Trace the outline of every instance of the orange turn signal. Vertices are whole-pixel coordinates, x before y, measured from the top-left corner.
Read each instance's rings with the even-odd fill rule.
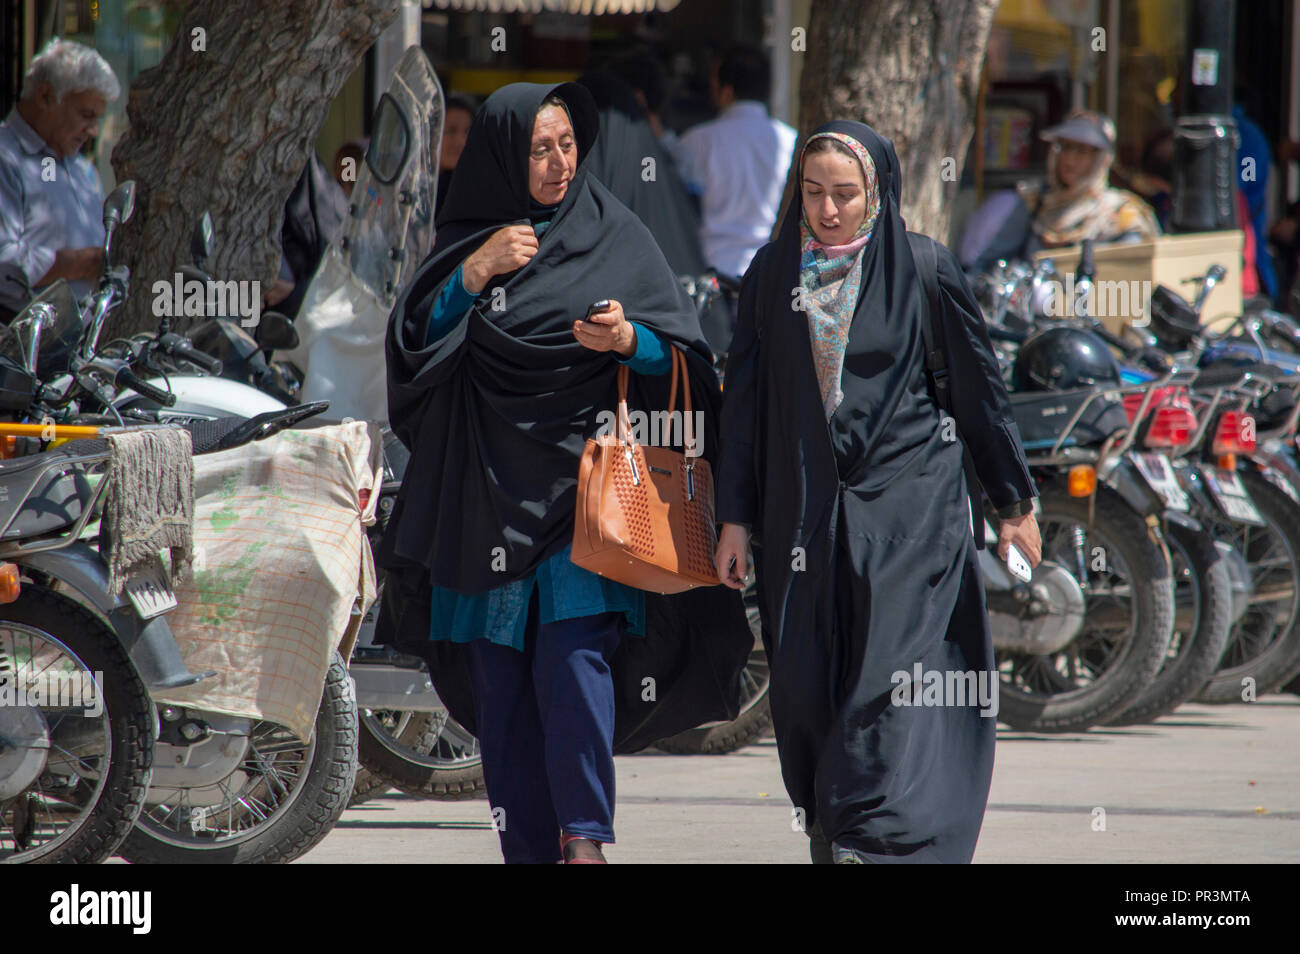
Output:
[[[1086,497],[1092,494],[1096,485],[1096,471],[1091,465],[1080,464],[1070,468],[1068,475],[1068,493],[1075,497]]]
[[[1217,461],[1219,467],[1225,470],[1233,471],[1236,467],[1236,453],[1220,454]]]
[[[0,604],[7,604],[16,601],[19,597],[21,589],[19,566],[9,563],[0,563]]]

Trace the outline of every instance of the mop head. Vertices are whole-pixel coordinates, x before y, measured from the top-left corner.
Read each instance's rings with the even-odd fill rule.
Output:
[[[108,435],[112,454],[106,478],[109,482],[100,525],[100,551],[109,568],[109,593],[118,596],[133,571],[156,564],[160,551],[170,550],[173,581],[183,577],[192,560],[194,496],[192,447],[189,433],[180,427],[167,427]]]

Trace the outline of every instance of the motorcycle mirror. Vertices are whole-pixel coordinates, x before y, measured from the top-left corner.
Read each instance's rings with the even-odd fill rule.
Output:
[[[1222,266],[1217,264],[1212,266],[1207,273],[1207,281],[1216,283],[1222,280],[1226,274],[1226,269]]]
[[[411,137],[407,118],[392,96],[385,92],[381,97],[374,118],[374,130],[365,158],[366,164],[377,181],[384,185],[390,185],[395,181],[406,163],[410,147]]]
[[[265,350],[293,349],[297,347],[300,339],[291,319],[281,313],[274,311],[266,311],[261,314],[254,337],[260,347]]]
[[[192,257],[195,263],[201,266],[205,259],[211,256],[213,249],[213,223],[209,212],[205,210],[198,220],[191,237],[190,249]]]
[[[130,219],[133,213],[135,193],[135,184],[133,180],[127,180],[117,186],[104,202],[104,223],[106,230],[110,230]]]

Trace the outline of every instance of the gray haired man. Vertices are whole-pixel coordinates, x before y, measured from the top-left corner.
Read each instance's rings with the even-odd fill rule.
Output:
[[[0,125],[0,268],[18,268],[33,289],[63,278],[70,281],[78,297],[89,291],[100,264],[104,234],[102,222],[102,186],[93,164],[79,152],[87,140],[98,134],[98,124],[109,103],[120,95],[120,85],[108,63],[95,50],[78,43],[55,38],[32,60],[25,75],[20,101]]]

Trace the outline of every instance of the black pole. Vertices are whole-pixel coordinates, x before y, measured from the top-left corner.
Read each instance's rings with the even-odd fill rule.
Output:
[[[1175,158],[1171,223],[1173,232],[1215,231],[1236,228],[1235,202],[1237,129],[1231,114],[1234,77],[1235,0],[1193,0],[1189,9],[1186,55],[1183,71],[1183,109],[1175,128]]]

